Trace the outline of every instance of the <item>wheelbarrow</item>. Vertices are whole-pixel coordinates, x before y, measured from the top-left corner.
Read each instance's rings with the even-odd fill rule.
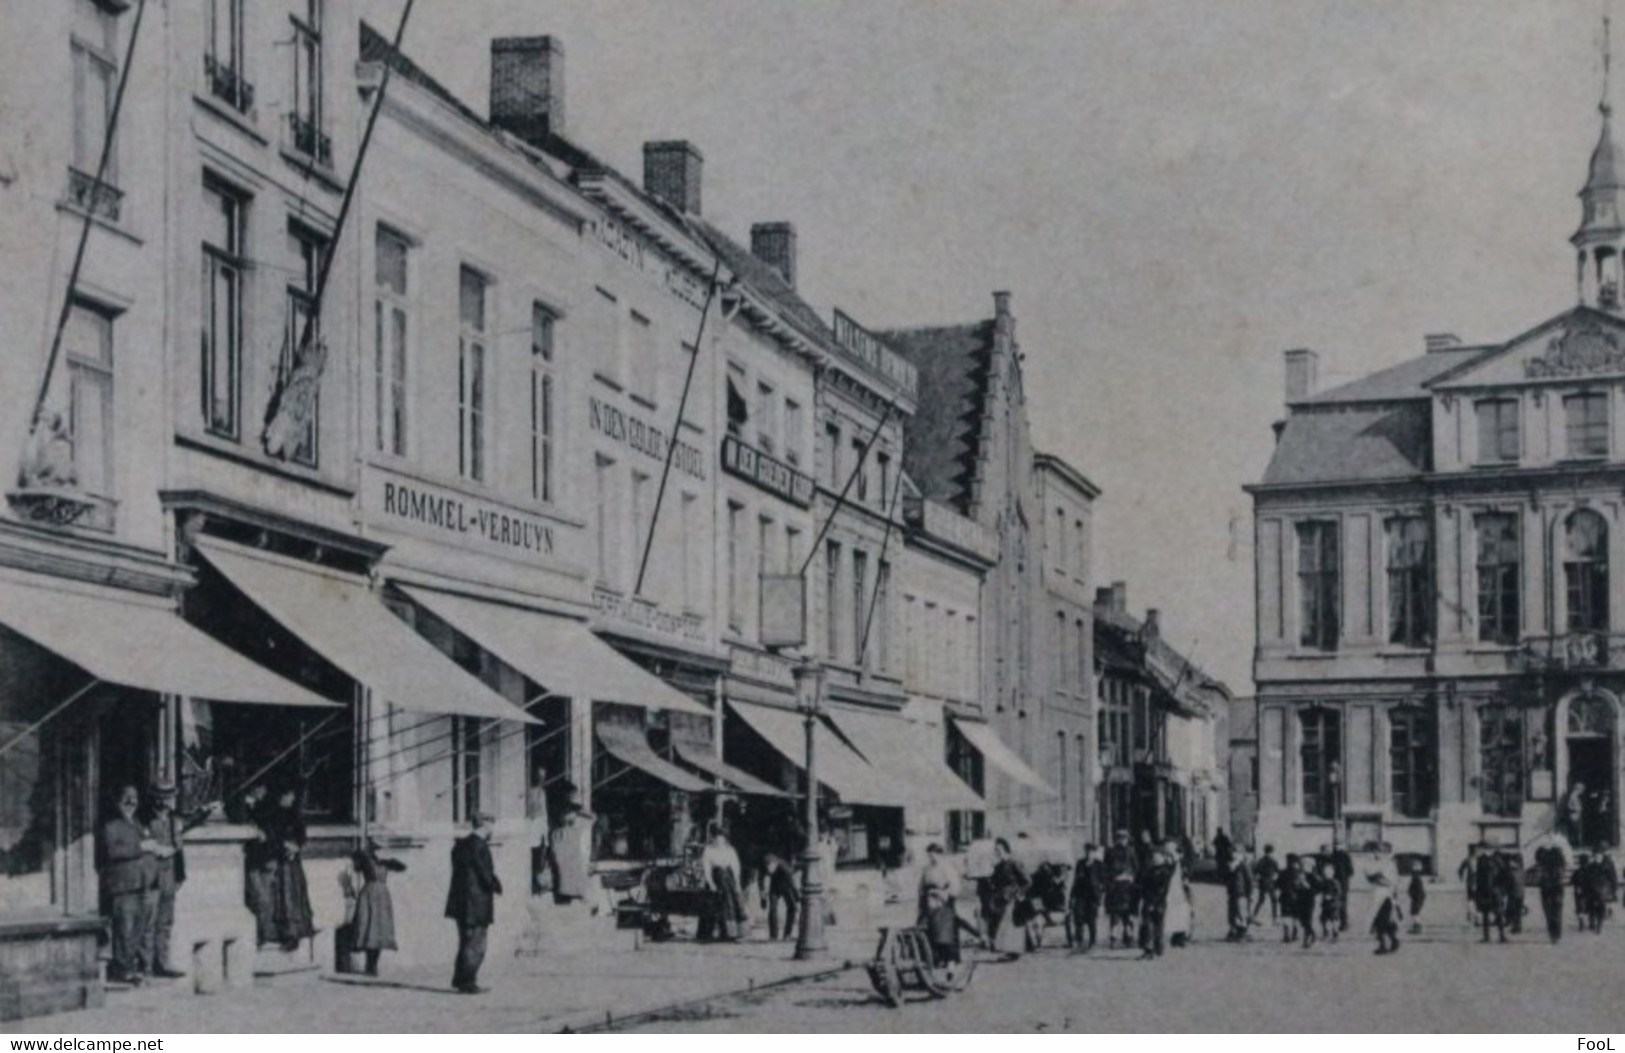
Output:
[[[925,930],[919,927],[885,927],[880,930],[880,938],[874,958],[865,966],[876,993],[890,1006],[896,1008],[902,1006],[905,991],[923,991],[931,998],[939,999],[966,988],[974,973],[975,961],[937,964]]]

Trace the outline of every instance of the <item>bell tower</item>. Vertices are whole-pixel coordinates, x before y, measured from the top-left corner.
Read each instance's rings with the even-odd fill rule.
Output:
[[[1612,108],[1609,94],[1611,57],[1610,20],[1606,15],[1603,20],[1602,63],[1602,88],[1599,110],[1601,117],[1600,137],[1591,157],[1587,181],[1579,194],[1582,204],[1582,223],[1570,240],[1577,250],[1577,288],[1580,303],[1610,311],[1621,311],[1622,252],[1625,248],[1625,158],[1615,141],[1611,124]]]

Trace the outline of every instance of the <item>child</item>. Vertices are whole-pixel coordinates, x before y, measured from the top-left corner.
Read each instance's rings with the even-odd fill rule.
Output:
[[[1392,887],[1386,874],[1379,872],[1368,875],[1377,909],[1370,929],[1378,941],[1378,946],[1374,953],[1381,955],[1394,953],[1399,947],[1398,934],[1401,915],[1396,890]]]
[[[1411,921],[1410,932],[1418,935],[1421,931],[1420,915],[1426,900],[1426,890],[1423,878],[1423,866],[1420,860],[1412,863],[1410,880],[1407,888]]]
[[[1285,858],[1285,866],[1278,880],[1280,916],[1283,932],[1282,939],[1284,943],[1294,943],[1298,938],[1297,928],[1298,908],[1297,904],[1303,877],[1299,858],[1296,854],[1288,853]]]
[[[1318,878],[1318,890],[1320,894],[1320,909],[1321,935],[1324,940],[1336,943],[1341,925],[1341,911],[1338,893],[1338,885],[1333,864],[1327,861],[1320,868]]]

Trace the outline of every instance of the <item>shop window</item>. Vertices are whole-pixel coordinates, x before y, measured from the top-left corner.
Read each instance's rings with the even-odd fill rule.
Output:
[[[410,245],[404,237],[380,226],[375,235],[376,296],[374,318],[373,394],[374,412],[374,447],[379,452],[400,458],[407,455],[409,343],[412,325],[409,295],[409,271]]]
[[[484,481],[487,474],[487,301],[488,283],[485,277],[467,266],[460,269],[459,298],[460,329],[458,367],[459,473],[465,478],[475,481]]]
[[[482,718],[455,716],[450,718],[452,725],[451,733],[452,777],[451,797],[454,803],[454,821],[468,822],[481,811],[483,780],[482,747]]]
[[[1390,802],[1395,813],[1408,818],[1426,818],[1437,801],[1437,738],[1432,711],[1418,707],[1397,707],[1389,711]]]
[[[1478,637],[1483,642],[1514,644],[1519,637],[1521,612],[1519,579],[1521,567],[1520,541],[1516,514],[1486,513],[1475,517],[1474,524],[1477,543]]]
[[[1602,393],[1586,392],[1563,397],[1567,455],[1572,458],[1606,457],[1608,450],[1608,396]]]
[[[1300,712],[1300,744],[1301,794],[1304,816],[1329,820],[1335,819],[1340,803],[1337,798],[1341,791],[1341,713],[1335,710],[1321,707],[1311,707]]]
[[[226,818],[236,822],[251,822],[253,817],[238,810],[244,789],[263,782],[275,793],[283,788],[295,788],[299,807],[308,821],[324,823],[347,822],[353,818],[356,729],[353,709],[336,710],[183,702],[180,761],[182,804],[201,804],[215,799],[227,802]]]
[[[1428,522],[1422,516],[1405,516],[1386,520],[1389,642],[1409,647],[1426,647],[1432,643],[1432,566]]]
[[[1514,706],[1497,704],[1479,709],[1479,793],[1482,810],[1486,815],[1502,817],[1517,817],[1521,815],[1524,796],[1524,751],[1525,722],[1523,711]]]
[[[1478,440],[1478,462],[1488,464],[1518,461],[1520,452],[1519,401],[1511,398],[1480,399],[1475,405]]]
[[[1581,509],[1570,515],[1565,528],[1565,558],[1564,567],[1567,603],[1567,626],[1570,631],[1606,631],[1609,625],[1608,528],[1601,515],[1589,509]]]
[[[1310,521],[1297,524],[1298,546],[1298,572],[1300,615],[1300,642],[1303,646],[1328,651],[1337,649],[1340,630],[1340,576],[1338,523],[1330,521]]]
[[[243,280],[246,250],[244,244],[246,199],[222,184],[206,179],[203,187],[204,209],[201,375],[202,413],[205,426],[211,434],[234,441],[240,437],[240,416],[243,333]]]

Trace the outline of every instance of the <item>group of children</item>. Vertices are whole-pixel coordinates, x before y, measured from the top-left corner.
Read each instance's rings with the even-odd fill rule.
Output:
[[[1283,865],[1277,862],[1272,845],[1266,845],[1262,856],[1254,862],[1246,852],[1229,867],[1226,879],[1230,903],[1230,928],[1226,938],[1230,942],[1251,941],[1250,928],[1261,924],[1259,916],[1267,903],[1273,920],[1282,925],[1282,942],[1313,946],[1317,941],[1336,942],[1349,926],[1348,908],[1350,883],[1355,869],[1347,852],[1325,849],[1312,858],[1289,852]],[[1374,910],[1370,931],[1378,940],[1377,954],[1391,954],[1399,949],[1399,932],[1406,913],[1399,900],[1398,877],[1383,869],[1366,875],[1372,889]],[[1407,890],[1413,930],[1427,897],[1420,864],[1412,867]]]

